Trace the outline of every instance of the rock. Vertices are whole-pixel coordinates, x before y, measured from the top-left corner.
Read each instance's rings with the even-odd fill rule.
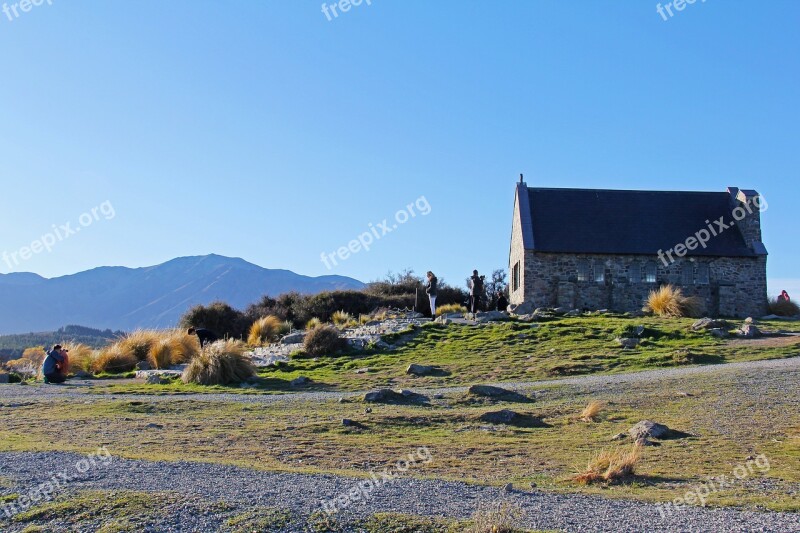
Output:
[[[619,433],[615,435],[610,439],[616,441],[627,439],[629,435],[628,434],[623,432],[624,433]]]
[[[7,373],[0,373],[0,384],[8,384],[9,382],[9,374]]]
[[[582,314],[580,310],[575,309],[565,313],[565,315],[563,316],[570,317],[580,317]]]
[[[512,483],[507,483],[503,488],[504,491],[507,492],[513,492],[514,488]]]
[[[149,374],[145,379],[145,384],[150,385],[158,385],[165,384],[167,381],[157,374]]]
[[[280,342],[282,345],[295,344],[300,344],[304,342],[305,336],[306,334],[303,330],[298,332],[291,333],[281,338]]]
[[[153,423],[149,423],[151,424],[148,424],[144,427],[151,429],[163,429],[164,426],[159,424]]]
[[[366,368],[362,368],[355,370],[356,375],[357,374],[365,374],[369,372],[370,372],[371,369],[368,367],[364,367]]]
[[[533,302],[527,301],[529,302],[524,302],[515,306],[509,306],[513,314],[518,315],[527,315],[533,313],[535,308]]]
[[[730,325],[727,321],[723,320],[717,320],[706,317],[699,320],[694,323],[690,328],[695,331],[699,331],[704,329],[708,330],[713,329],[730,329]]]
[[[500,311],[477,312],[474,316],[474,320],[480,323],[484,323],[496,321],[503,321],[509,318],[506,313]]]
[[[78,370],[74,375],[75,378],[80,379],[92,379],[94,376],[90,373],[82,370]]]
[[[667,426],[653,422],[653,421],[646,420],[638,423],[631,428],[628,433],[633,440],[637,442],[651,438],[658,439],[663,439],[671,437],[674,433]]]
[[[632,349],[636,347],[641,343],[640,339],[636,338],[623,338],[617,337],[616,342],[624,349]]]
[[[552,313],[556,315],[562,316],[569,312],[571,310],[565,307],[558,307],[554,309],[553,308]]]
[[[494,411],[485,413],[479,417],[480,421],[492,424],[496,424],[509,425],[521,427],[549,427],[539,418],[525,414],[521,414],[511,410],[505,409],[498,411]]]
[[[472,385],[468,391],[470,395],[484,397],[499,400],[513,402],[529,402],[533,399],[519,393],[498,387],[486,385]]]
[[[408,374],[422,376],[428,375],[434,371],[434,367],[426,365],[415,364],[411,363],[405,372]]]
[[[433,399],[435,399],[440,400],[445,398],[444,394],[438,393],[433,395]]]
[[[714,337],[718,338],[725,339],[730,337],[730,333],[725,329],[721,328],[717,328],[709,330],[709,333]]]
[[[746,323],[738,330],[738,334],[740,337],[752,339],[761,337],[763,334],[754,324],[750,323]]]
[[[290,384],[293,387],[300,387],[305,386],[311,383],[310,379],[304,376],[301,376],[291,381]]]
[[[530,484],[529,484],[531,489],[535,489],[539,486],[534,482],[530,482]]]
[[[408,390],[395,391],[390,389],[381,389],[379,390],[366,393],[363,399],[365,402],[372,403],[405,404],[403,403],[424,403],[429,399],[426,397]]]
[[[136,365],[135,369],[138,371],[142,371],[151,370],[151,366],[148,361],[144,360],[145,361],[139,361]]]
[[[641,325],[639,325],[633,328],[633,332],[637,338],[641,338],[646,330],[645,326]]]

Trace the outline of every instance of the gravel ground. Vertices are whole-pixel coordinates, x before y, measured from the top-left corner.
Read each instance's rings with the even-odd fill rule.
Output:
[[[296,399],[306,401],[327,400],[360,396],[364,392],[308,392],[277,394],[230,394],[224,393],[161,395],[126,394],[122,395],[95,394],[93,388],[99,382],[91,380],[71,380],[63,385],[46,385],[42,384],[26,385],[13,384],[0,386],[0,402],[4,400],[36,400],[75,397],[86,399],[119,399],[147,401],[172,401],[176,398],[209,402],[224,401],[267,404]],[[580,376],[550,380],[495,383],[495,385],[514,390],[521,390],[562,385],[574,385],[588,387],[647,383],[670,378],[679,378],[704,374],[723,376],[751,370],[781,370],[790,371],[800,368],[800,357],[733,363],[718,365],[692,366],[660,369],[620,374]],[[466,392],[468,386],[430,389],[413,389],[418,392],[429,395]]]
[[[500,489],[474,486],[459,483],[403,478],[383,485],[372,491],[367,501],[357,503],[342,515],[343,521],[380,512],[393,512],[467,519],[481,503],[490,503],[505,498],[521,506],[526,515],[522,525],[534,529],[592,532],[598,531],[663,532],[738,532],[751,531],[800,532],[800,514],[788,513],[750,512],[733,509],[688,508],[663,515],[655,504],[578,495],[561,495],[530,491],[506,492]],[[92,489],[109,490],[174,491],[187,496],[197,496],[208,502],[225,501],[241,510],[255,506],[280,507],[292,511],[298,519],[287,531],[303,531],[305,517],[321,507],[319,502],[344,494],[359,483],[358,479],[324,475],[309,475],[263,472],[227,466],[196,463],[162,463],[114,459],[107,465],[91,470],[82,478],[70,483],[65,491]],[[64,465],[74,465],[83,456],[63,453],[0,453],[3,475],[16,481],[18,492],[46,481],[50,472],[64,471]],[[159,524],[157,531],[213,531],[218,529],[227,515],[199,509],[193,504],[194,512],[176,510],[168,520]],[[23,528],[0,518],[0,529],[18,532]]]

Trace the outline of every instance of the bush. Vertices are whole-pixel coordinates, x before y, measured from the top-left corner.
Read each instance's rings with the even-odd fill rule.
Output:
[[[41,366],[46,356],[46,352],[44,346],[38,346],[34,347],[27,348],[23,351],[22,358],[32,361],[36,366]]]
[[[147,356],[147,360],[151,368],[156,369],[162,369],[169,368],[172,364],[174,353],[174,349],[175,345],[170,338],[165,338],[156,342],[151,348]]]
[[[199,339],[194,335],[188,335],[184,329],[175,329],[168,338],[172,345],[172,359],[171,363],[174,365],[187,363],[199,355],[200,351]]]
[[[332,320],[333,324],[341,329],[352,327],[358,323],[351,314],[344,311],[338,311],[332,314]]]
[[[525,514],[519,505],[509,501],[499,501],[489,505],[481,505],[472,516],[471,522],[470,526],[466,529],[466,533],[515,533],[522,530],[515,528],[515,523],[519,521]]]
[[[440,316],[444,314],[457,313],[467,313],[469,309],[459,304],[445,304],[447,305],[437,306],[436,313],[436,317]]]
[[[587,470],[573,477],[573,480],[584,485],[599,482],[612,482],[621,480],[634,474],[635,466],[641,457],[641,446],[637,444],[629,450],[616,449],[614,450],[606,450],[596,455],[588,462]]]
[[[139,361],[132,352],[127,352],[122,350],[118,343],[101,351],[91,364],[91,371],[95,373],[122,373],[134,370]]]
[[[581,420],[588,422],[596,422],[601,412],[605,406],[604,402],[593,400],[584,408],[581,414]]]
[[[332,354],[344,350],[347,346],[346,340],[341,337],[339,332],[336,328],[329,326],[322,326],[309,330],[305,337],[304,342],[305,352],[309,355],[316,356]]]
[[[31,360],[26,358],[19,358],[21,359],[7,361],[6,366],[10,373],[15,374],[22,379],[31,379],[36,378],[39,372],[41,365],[35,363]]]
[[[254,346],[258,346],[269,343],[276,340],[284,328],[284,325],[278,317],[272,315],[261,318],[255,321],[250,328],[248,339],[248,344]]]
[[[208,329],[223,337],[242,339],[248,332],[251,324],[246,315],[223,302],[214,302],[207,306],[199,305],[193,307],[186,312],[181,319],[180,324],[182,328],[186,329],[191,327]]]
[[[775,315],[789,317],[800,315],[800,307],[794,302],[775,298],[770,300],[769,305],[769,312]]]
[[[704,304],[701,298],[694,296],[690,297],[684,296],[682,290],[671,285],[665,285],[654,291],[650,292],[645,306],[643,310],[646,312],[651,312],[659,316],[679,318],[682,317],[698,317],[702,315],[704,311]]]
[[[78,343],[74,344],[71,343],[64,346],[68,351],[69,363],[69,373],[85,372],[90,373],[92,365],[97,355],[96,351],[86,345]]]
[[[242,342],[230,339],[225,341],[218,341],[203,348],[199,356],[192,360],[184,371],[181,378],[184,383],[195,383],[203,385],[225,385],[244,382],[256,375],[256,369],[251,360],[244,355],[245,346]]]
[[[316,318],[311,318],[306,324],[306,330],[310,330],[314,329],[323,325],[323,323],[320,319],[315,317]]]
[[[137,330],[121,338],[116,344],[120,351],[134,357],[139,361],[143,361],[147,360],[152,349],[161,339],[161,335],[155,331],[145,330]]]

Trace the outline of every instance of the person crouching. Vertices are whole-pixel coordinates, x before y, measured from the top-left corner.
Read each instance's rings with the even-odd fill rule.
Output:
[[[45,383],[52,383],[59,384],[65,382],[69,366],[68,350],[57,344],[48,352],[46,357],[43,362],[42,371]]]

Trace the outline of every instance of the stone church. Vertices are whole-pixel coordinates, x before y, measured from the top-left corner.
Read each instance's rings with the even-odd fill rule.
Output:
[[[509,301],[519,314],[540,307],[562,307],[585,310],[640,311],[651,291],[666,283],[681,288],[685,294],[703,298],[709,316],[760,317],[767,313],[766,249],[761,236],[761,213],[768,205],[756,191],[730,187],[726,192],[694,192],[570,189],[528,187],[521,177],[516,189],[509,261]]]

